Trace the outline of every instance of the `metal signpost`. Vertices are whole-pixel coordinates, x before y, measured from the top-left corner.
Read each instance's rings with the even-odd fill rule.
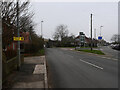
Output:
[[[101,44],[102,36],[99,36],[98,38],[99,42],[99,46],[101,46]]]
[[[17,0],[17,29],[18,37],[20,37],[19,26],[19,0]],[[20,56],[20,41],[18,39],[18,53],[17,51],[18,55],[17,53],[18,57],[17,60],[18,62],[18,67],[17,68],[19,71],[21,63]]]
[[[1,90],[2,88],[2,18],[0,14],[0,89]],[[2,12],[2,8],[0,7],[0,13]],[[0,6],[1,6],[2,2],[1,0],[0,2]]]

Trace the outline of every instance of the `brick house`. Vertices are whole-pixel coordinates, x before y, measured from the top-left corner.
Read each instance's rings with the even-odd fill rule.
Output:
[[[91,46],[91,38],[86,37],[84,33],[82,32],[78,33],[80,34],[75,38],[75,45],[78,46],[83,47],[87,47]],[[93,38],[92,43],[93,41],[93,47],[97,47],[97,45],[99,41],[98,40]]]

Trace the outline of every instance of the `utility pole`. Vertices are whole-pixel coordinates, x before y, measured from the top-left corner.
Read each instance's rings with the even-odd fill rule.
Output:
[[[42,29],[42,25],[43,21],[41,21],[41,37],[43,37]]]
[[[94,29],[94,37],[96,40],[96,29]]]
[[[18,41],[18,45],[17,58],[17,64],[18,64],[17,68],[19,71],[21,63],[20,56],[20,41]],[[20,37],[19,26],[19,0],[17,0],[17,31],[18,37]]]
[[[91,15],[91,52],[92,50],[92,13]]]

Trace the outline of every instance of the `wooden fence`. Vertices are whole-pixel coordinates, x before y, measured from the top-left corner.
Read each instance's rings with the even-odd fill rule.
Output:
[[[3,83],[6,81],[8,75],[15,70],[17,70],[17,57],[15,57],[9,60],[4,60],[2,63],[2,78],[3,80],[2,79]],[[21,65],[24,61],[24,55],[21,55]],[[4,59],[5,59],[5,58],[4,57]]]

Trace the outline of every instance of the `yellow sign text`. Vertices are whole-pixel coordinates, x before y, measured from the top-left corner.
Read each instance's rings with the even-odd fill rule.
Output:
[[[13,37],[13,40],[16,41],[24,41],[24,37]]]

